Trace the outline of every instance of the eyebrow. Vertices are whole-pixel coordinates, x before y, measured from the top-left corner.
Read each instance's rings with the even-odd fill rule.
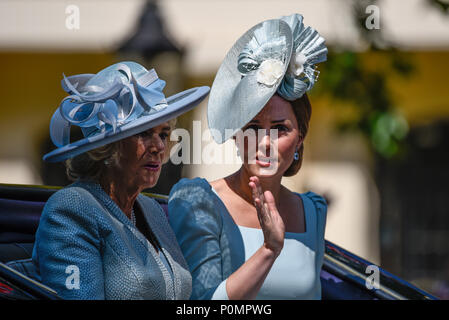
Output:
[[[162,128],[161,131],[170,131],[171,129],[171,127],[170,126],[166,126]],[[154,133],[154,129],[156,128],[151,128],[146,131],[151,134]]]
[[[270,122],[272,123],[281,123],[285,121],[287,119],[278,119],[280,120],[274,120]],[[249,124],[252,123],[260,123],[260,121],[258,120],[253,120],[249,122]]]
[[[161,129],[162,130],[169,130],[172,128],[170,126],[166,126]],[[156,128],[153,128],[149,129],[149,131],[153,132],[155,129]]]

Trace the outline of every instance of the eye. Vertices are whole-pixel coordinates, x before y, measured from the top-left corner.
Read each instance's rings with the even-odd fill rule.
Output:
[[[252,124],[248,125],[247,127],[245,127],[244,131],[245,131],[249,129],[251,129],[257,132],[258,130],[259,128],[260,130],[260,126],[256,124]]]
[[[162,132],[159,134],[159,138],[160,136],[162,140],[166,140],[168,137],[168,133],[166,132]]]
[[[286,126],[282,124],[279,124],[275,126],[274,125],[273,129],[277,129],[278,131],[283,132],[289,131],[289,128]]]
[[[136,137],[140,137],[144,138],[148,137],[152,135],[152,132],[148,131],[144,131],[135,135]]]

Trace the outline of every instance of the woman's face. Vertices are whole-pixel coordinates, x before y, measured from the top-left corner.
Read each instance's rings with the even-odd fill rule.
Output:
[[[260,112],[242,129],[244,136],[250,136],[253,131],[256,137],[251,144],[251,138],[245,139],[244,147],[242,148],[242,139],[237,138],[237,146],[240,151],[245,169],[252,175],[261,177],[266,176],[266,177],[278,175],[282,176],[292,163],[294,154],[299,148],[302,142],[299,131],[298,123],[292,107],[290,103],[277,95],[274,95]],[[248,130],[253,129],[254,131]]]
[[[135,186],[141,190],[155,186],[158,180],[161,171],[161,167],[163,163],[171,128],[169,123],[166,122],[158,126],[128,138],[121,141],[120,152],[120,168],[126,176],[126,180],[133,186]]]

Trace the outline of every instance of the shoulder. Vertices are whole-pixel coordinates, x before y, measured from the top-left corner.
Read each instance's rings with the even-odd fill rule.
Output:
[[[310,192],[303,193],[302,195],[313,203],[318,222],[318,227],[324,228],[325,224],[326,224],[327,214],[327,203],[324,197],[313,192],[309,191]]]
[[[313,192],[309,191],[308,192],[301,194],[305,197],[306,197],[312,201],[317,208],[317,209],[326,210],[327,208],[327,203],[324,197]]]
[[[64,188],[58,191],[51,196],[46,203],[45,207],[48,211],[48,209],[61,208],[70,209],[72,208],[79,212],[83,212],[75,209],[80,209],[91,205],[95,200],[94,196],[90,192],[85,189],[74,184]]]
[[[100,210],[104,210],[93,195],[87,190],[75,184],[73,184],[58,191],[49,198],[44,207],[40,220],[39,226],[51,225],[53,228],[66,226],[75,224],[87,228],[96,228],[98,223],[97,220],[96,215]]]
[[[82,188],[74,186],[68,186],[58,191],[49,198],[42,212],[39,223],[38,229],[36,233],[36,242],[43,241],[68,241],[77,235],[76,239],[82,238],[85,239],[98,239],[99,235],[98,219],[97,215],[99,211],[96,208],[102,209],[93,196],[86,190]]]
[[[206,201],[211,201],[214,194],[209,183],[205,179],[196,177],[198,178],[190,179],[184,178],[174,185],[170,192],[169,199],[169,203],[175,199],[181,199],[189,202],[193,204]]]
[[[183,178],[171,190],[168,203],[169,217],[170,224],[173,226],[178,223],[186,224],[190,225],[195,224],[202,228],[205,227],[209,227],[214,229],[222,225],[218,201],[219,200],[211,188],[211,186],[206,180],[202,178],[187,179]]]
[[[323,212],[323,214],[326,214],[327,210],[327,203],[324,197],[311,191],[306,192],[304,193],[300,193],[294,192],[283,186],[286,190],[292,194],[294,194],[297,196],[304,202],[305,201],[303,200],[312,202],[317,211]],[[304,206],[307,204],[303,204]]]
[[[225,178],[223,178],[210,182],[211,187],[216,191],[218,192],[218,193],[224,189],[225,189],[226,183]]]
[[[211,188],[210,184],[209,183],[206,179],[198,177],[191,179],[187,178],[183,178],[178,181],[173,187],[171,193],[174,190],[185,188],[193,188],[191,187],[198,188],[202,188],[206,190]]]

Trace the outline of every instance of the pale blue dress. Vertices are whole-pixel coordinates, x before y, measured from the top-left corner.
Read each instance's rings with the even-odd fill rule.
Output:
[[[214,299],[227,300],[226,285],[226,279],[258,250],[263,243],[264,237],[261,229],[252,228],[236,225],[220,198],[211,186],[205,179],[196,178],[194,179],[183,179],[175,185],[171,191],[168,205],[169,211],[169,221],[175,233],[192,275],[192,294],[191,299]],[[286,232],[283,250],[273,265],[258,294],[256,299],[321,299],[321,292],[320,273],[323,261],[324,249],[324,232],[326,220],[327,205],[324,198],[312,192],[297,195],[302,199],[305,215],[306,229],[305,233],[296,233]]]

